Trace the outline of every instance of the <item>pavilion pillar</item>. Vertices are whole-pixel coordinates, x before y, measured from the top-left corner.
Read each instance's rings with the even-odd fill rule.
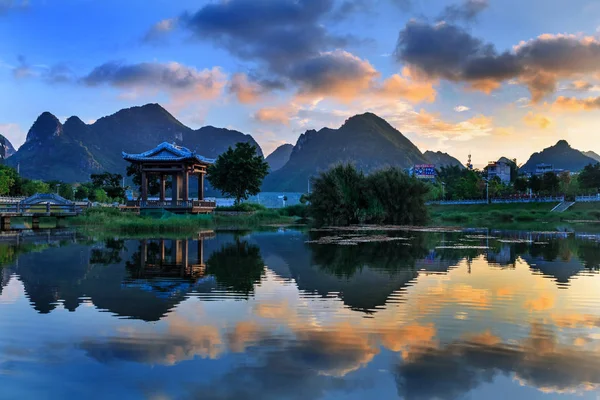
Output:
[[[199,237],[198,240],[197,244],[198,258],[198,264],[202,265],[203,263],[203,239]]]
[[[179,198],[179,175],[180,174],[176,173],[172,175],[172,204],[173,206],[177,206],[177,202]]]
[[[182,192],[183,201],[187,202],[189,199],[189,174],[186,168],[183,173],[183,194]]]
[[[147,261],[147,240],[142,240],[140,244],[140,258],[141,268],[144,269],[145,269]]]
[[[204,173],[200,173],[198,176],[198,200],[200,201],[204,200]]]
[[[188,241],[189,240],[185,239],[182,242],[182,266],[181,275],[183,278],[188,271],[189,262],[188,255]]]
[[[148,199],[148,184],[147,173],[143,170],[142,169],[141,184],[141,197],[143,202],[146,202]]]
[[[161,239],[159,243],[160,243],[160,249],[161,259],[161,263],[165,263],[166,254],[165,241],[164,239]]]
[[[161,173],[160,176],[160,201],[163,202],[165,201],[166,195],[166,179],[165,175]]]

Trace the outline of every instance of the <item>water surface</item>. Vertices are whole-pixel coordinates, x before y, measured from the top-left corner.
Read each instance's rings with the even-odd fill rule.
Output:
[[[559,398],[598,399],[600,379],[600,235],[481,231],[453,232],[307,232],[280,230],[267,232],[223,233],[206,232],[184,240],[155,238],[94,240],[65,231],[0,239],[0,398],[267,399],[454,399],[534,399]]]

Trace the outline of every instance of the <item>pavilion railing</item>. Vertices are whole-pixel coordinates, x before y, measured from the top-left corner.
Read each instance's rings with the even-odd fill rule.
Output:
[[[216,202],[207,200],[187,200],[189,201],[179,200],[175,202],[171,200],[159,201],[161,200],[153,200],[141,201],[142,200],[133,202],[134,205],[145,208],[171,208],[175,207],[180,208],[191,208],[195,207],[204,208],[216,208]]]
[[[79,214],[83,212],[83,207],[76,204],[60,204],[42,203],[34,204],[12,203],[0,204],[0,213],[11,214],[52,214],[56,215],[61,214]]]

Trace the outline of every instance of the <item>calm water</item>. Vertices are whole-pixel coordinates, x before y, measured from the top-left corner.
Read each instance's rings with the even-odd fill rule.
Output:
[[[497,399],[600,398],[600,236],[483,232],[303,232],[282,230],[235,234],[209,232],[190,240],[93,240],[65,232],[60,235],[0,239],[0,335],[0,398],[17,399],[77,398],[220,399],[444,399],[448,398]]]

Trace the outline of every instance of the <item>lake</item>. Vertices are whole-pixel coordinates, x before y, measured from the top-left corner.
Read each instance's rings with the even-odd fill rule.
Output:
[[[544,399],[562,398],[599,399],[600,385],[600,235],[588,234],[473,230],[459,231],[307,231],[275,229],[255,232],[202,232],[193,238],[95,239],[65,230],[0,238],[0,398],[15,399],[79,398],[184,399]]]

